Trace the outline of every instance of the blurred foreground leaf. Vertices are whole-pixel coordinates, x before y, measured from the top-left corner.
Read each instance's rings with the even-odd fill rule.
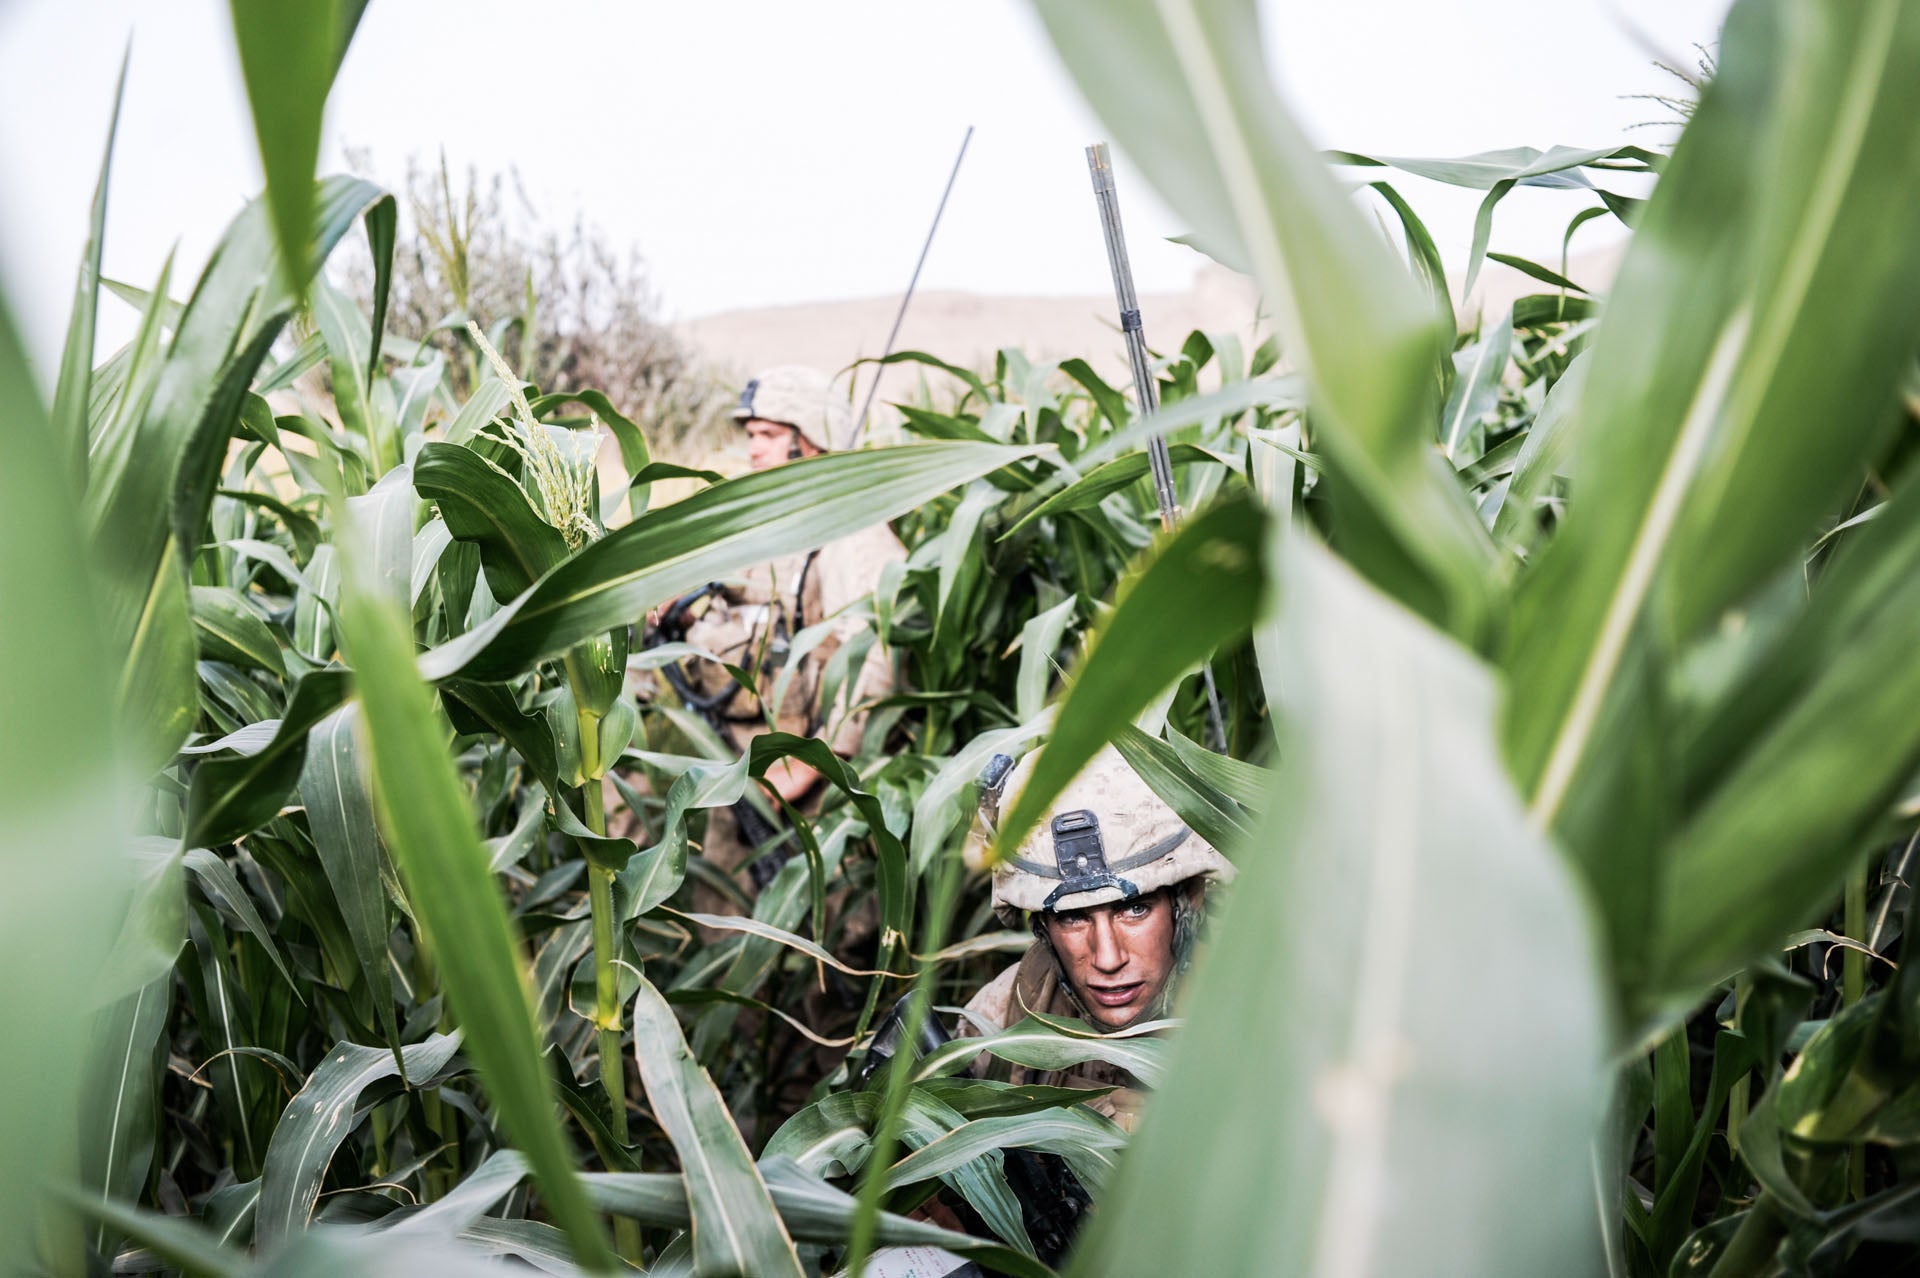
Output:
[[[1596,1273],[1600,1258],[1587,1153],[1604,1094],[1602,1001],[1587,926],[1569,873],[1544,840],[1530,832],[1493,742],[1493,691],[1485,671],[1449,641],[1374,591],[1315,543],[1295,536],[1285,551],[1279,638],[1291,673],[1280,768],[1260,836],[1238,850],[1239,875],[1188,992],[1189,1024],[1072,1270],[1077,1274],[1217,1273],[1422,1275],[1437,1271],[1507,1278]],[[1343,902],[1341,927],[1325,927],[1329,902]]]
[[[1250,631],[1264,589],[1260,562],[1264,520],[1260,506],[1244,496],[1224,501],[1193,519],[1164,544],[1125,591],[1096,635],[1093,646],[1062,703],[1040,760],[998,828],[994,855],[1010,850],[1086,763],[1160,693],[1222,645]]]
[[[77,1169],[59,1151],[71,1149],[75,1094],[91,1011],[100,1004],[99,980],[126,897],[118,851],[125,808],[103,654],[69,469],[61,443],[53,435],[4,302],[0,299],[0,428],[7,440],[5,465],[0,465],[0,600],[0,662],[0,845],[0,965],[15,976],[6,1000],[6,1032],[0,1035],[0,1075],[9,1081],[0,1098],[0,1271],[30,1270],[38,1234],[33,1222],[48,1181]]]
[[[1435,311],[1388,245],[1364,219],[1276,96],[1264,65],[1257,11],[1249,0],[1034,0],[1058,53],[1117,141],[1202,239],[1249,266],[1273,307],[1284,350],[1309,383],[1318,438],[1337,482],[1331,489],[1343,553],[1385,588],[1455,634],[1474,642],[1490,621],[1490,542],[1430,444],[1440,408],[1438,371],[1451,337],[1435,323]]]
[[[415,672],[410,624],[377,575],[357,528],[348,528],[342,542],[348,551],[340,608],[362,710],[359,720],[386,839],[443,978],[455,1015],[506,1131],[534,1167],[549,1213],[568,1233],[577,1262],[587,1269],[608,1269],[613,1264],[600,1222],[587,1202],[574,1170],[568,1143],[556,1119],[553,1087],[542,1060],[520,943],[502,900],[443,737],[431,694]]]

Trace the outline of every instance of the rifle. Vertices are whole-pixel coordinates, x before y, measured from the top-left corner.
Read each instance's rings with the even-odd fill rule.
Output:
[[[1040,1260],[1056,1269],[1062,1263],[1092,1205],[1091,1196],[1060,1155],[1016,1147],[1003,1150],[1005,1177],[1021,1207],[1023,1222]],[[863,1089],[882,1081],[884,1069],[901,1049],[911,993],[898,999],[876,1029],[860,1067],[853,1073],[856,1086]],[[924,1017],[913,1043],[915,1057],[922,1057],[953,1040],[943,1023],[930,1013]],[[965,1200],[948,1202],[971,1233],[992,1238],[991,1230]]]
[[[1136,397],[1143,418],[1159,410],[1157,384],[1150,366],[1138,301],[1126,248],[1113,173],[1106,143],[1095,143],[1085,149],[1102,225],[1123,333],[1127,345]],[[1148,440],[1148,460],[1163,531],[1171,533],[1177,523],[1180,511],[1169,449],[1164,436],[1157,434]],[[1202,665],[1211,743],[1216,753],[1227,753],[1223,714],[1210,662]]]
[[[757,891],[766,888],[792,851],[787,832],[778,827],[749,799],[744,797],[729,806],[741,838],[757,853],[746,867]],[[704,720],[724,740],[730,740],[730,722],[723,711],[739,690],[727,684],[712,692],[704,692],[678,660],[660,666],[663,677],[683,705]],[[647,622],[638,648],[652,648],[668,642],[684,642],[693,619],[691,610],[703,599],[723,592],[723,583],[711,582],[679,597],[659,611],[658,618]]]

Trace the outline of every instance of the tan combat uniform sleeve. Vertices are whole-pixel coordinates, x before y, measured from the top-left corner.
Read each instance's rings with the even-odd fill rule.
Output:
[[[964,1007],[964,1012],[956,1031],[958,1037],[977,1037],[996,1033],[1008,1026],[1020,964],[1016,962],[1008,966],[994,979],[980,989]]]
[[[819,575],[822,616],[830,616],[872,592],[886,564],[906,560],[906,550],[885,524],[879,524],[824,547],[814,568]],[[852,685],[851,699],[843,687],[829,711],[821,734],[837,754],[847,758],[858,752],[868,713],[845,710],[848,704],[858,706],[889,695],[896,685],[891,655],[876,641],[868,650],[858,672],[850,676]],[[836,648],[869,623],[855,618],[845,618],[835,624]]]

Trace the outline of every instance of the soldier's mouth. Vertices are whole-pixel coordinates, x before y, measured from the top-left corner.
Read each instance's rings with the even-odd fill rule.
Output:
[[[1132,1003],[1144,986],[1144,982],[1134,982],[1126,985],[1109,987],[1089,986],[1087,992],[1096,1003],[1106,1007],[1120,1007]]]

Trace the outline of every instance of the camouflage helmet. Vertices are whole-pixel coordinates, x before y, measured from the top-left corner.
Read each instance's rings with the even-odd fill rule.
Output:
[[[849,410],[844,398],[834,393],[832,379],[814,368],[801,365],[781,365],[763,371],[746,383],[732,417],[739,424],[755,418],[795,427],[801,437],[821,451],[830,451],[849,434]]]
[[[1014,925],[1022,912],[1074,910],[1129,899],[1196,878],[1230,881],[1235,870],[1225,857],[1183,823],[1112,747],[1104,747],[1072,780],[1010,855],[993,869],[992,904],[1001,921]],[[970,852],[983,853],[1000,816],[1030,780],[1038,753],[1015,765],[1006,755],[996,755],[981,777],[980,812],[973,831]]]

